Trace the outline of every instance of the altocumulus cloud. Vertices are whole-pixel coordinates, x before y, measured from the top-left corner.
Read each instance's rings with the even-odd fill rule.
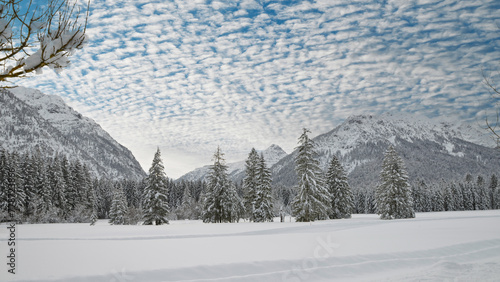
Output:
[[[59,75],[47,70],[44,75],[18,81],[25,86],[37,88],[48,94],[59,94],[77,110],[97,121],[120,142],[132,150],[145,169],[149,167],[156,145],[162,149],[168,176],[177,177],[200,165],[209,163],[216,146],[220,145],[229,160],[242,159],[253,146],[261,150],[275,142],[291,152],[302,127],[308,127],[316,134],[325,133],[351,114],[379,113],[387,111],[416,112],[432,117],[441,115],[452,116],[462,120],[482,119],[477,114],[491,103],[487,89],[482,84],[481,70],[495,70],[500,60],[500,4],[495,0],[465,1],[370,1],[299,1],[204,1],[93,0],[88,29],[89,45],[72,58],[72,66]]]

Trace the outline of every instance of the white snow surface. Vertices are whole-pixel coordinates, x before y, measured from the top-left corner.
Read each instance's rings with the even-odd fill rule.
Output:
[[[500,210],[484,211],[418,213],[415,219],[381,221],[377,215],[353,215],[352,219],[321,221],[309,223],[284,222],[260,223],[205,224],[199,221],[171,221],[171,225],[155,226],[111,226],[105,221],[99,221],[95,227],[84,224],[40,224],[16,226],[16,275],[9,274],[5,262],[0,268],[0,281],[242,281],[463,281],[497,281],[500,276]],[[0,254],[6,259],[8,231],[4,222],[0,227]]]

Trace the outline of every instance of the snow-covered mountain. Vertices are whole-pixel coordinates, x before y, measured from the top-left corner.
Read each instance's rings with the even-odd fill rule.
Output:
[[[277,145],[273,144],[265,150],[258,153],[264,154],[264,158],[268,167],[271,167],[275,164],[282,158],[286,156],[287,154],[282,148]],[[228,168],[228,173],[231,180],[238,183],[244,178],[245,174],[245,160],[237,162],[227,164]],[[206,180],[210,172],[210,164],[196,169],[184,175],[177,180],[181,181],[184,180],[195,181],[202,180]]]
[[[472,125],[433,120],[422,117],[410,115],[400,115],[387,113],[379,116],[365,115],[353,116],[331,131],[313,138],[322,168],[326,169],[328,162],[334,154],[338,156],[348,173],[351,185],[355,187],[374,187],[377,182],[384,153],[389,145],[393,144],[405,162],[411,180],[416,181],[420,179],[431,182],[442,180],[462,180],[468,172],[474,175],[481,174],[487,177],[494,173],[500,173],[500,151],[493,148],[496,144],[486,131]],[[272,167],[275,184],[282,184],[288,186],[294,185],[296,181],[294,167],[295,151],[281,160]]]
[[[32,152],[37,148],[45,155],[53,157],[57,154],[64,155],[71,160],[78,160],[87,165],[96,176],[106,176],[114,178],[141,179],[145,173],[131,152],[116,141],[94,121],[83,116],[65,104],[60,97],[52,95],[46,95],[37,90],[20,87],[10,89],[0,89],[0,146],[9,151],[15,151],[19,153]]]

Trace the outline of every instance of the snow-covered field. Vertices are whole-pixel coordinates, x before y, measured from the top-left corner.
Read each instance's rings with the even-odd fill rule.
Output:
[[[0,268],[0,280],[75,281],[331,281],[448,281],[500,281],[500,210],[458,212],[418,213],[415,219],[384,221],[373,215],[355,215],[350,220],[334,220],[305,223],[286,222],[260,223],[206,224],[197,221],[175,221],[163,226],[109,226],[106,221],[100,221],[95,227],[84,224],[50,224],[16,225],[15,236],[15,274],[8,273],[10,266],[3,262]],[[10,231],[3,222],[0,233],[0,254],[8,263]]]

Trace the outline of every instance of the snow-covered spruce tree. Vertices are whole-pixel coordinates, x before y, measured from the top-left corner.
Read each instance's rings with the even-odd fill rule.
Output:
[[[492,209],[496,209],[497,204],[495,198],[495,196],[498,184],[498,180],[495,174],[493,174],[490,179],[489,189],[490,203],[490,208]]]
[[[22,157],[21,169],[22,173],[21,175],[22,187],[25,195],[24,204],[24,218],[27,219],[35,212],[35,208],[34,204],[38,201],[37,196],[35,188],[36,176],[36,171],[34,167],[34,161],[32,157],[28,154],[24,154]]]
[[[306,222],[328,218],[328,209],[329,199],[328,192],[324,186],[321,177],[322,172],[319,167],[319,163],[316,159],[316,154],[313,141],[307,135],[310,131],[304,128],[302,134],[299,138],[299,146],[297,147],[298,153],[295,160],[295,169],[298,179],[297,193],[292,203],[292,212],[298,222]]]
[[[465,178],[465,181],[461,186],[463,194],[464,210],[473,210],[475,209],[474,202],[475,204],[474,195],[474,186],[473,179],[471,174],[467,174]]]
[[[253,218],[255,222],[260,222],[273,221],[273,208],[272,189],[271,185],[272,181],[271,172],[267,166],[263,154],[261,154],[258,164],[257,176],[258,184],[255,196],[255,208],[253,214]]]
[[[127,221],[128,207],[124,191],[122,186],[119,182],[115,188],[113,192],[113,198],[109,215],[110,219],[109,218],[109,223],[113,225],[123,225],[128,223]]]
[[[169,224],[167,217],[169,210],[167,183],[168,181],[167,177],[164,171],[164,167],[162,162],[160,150],[158,148],[153,160],[151,168],[149,170],[149,174],[146,179],[146,186],[143,193],[143,201],[142,205],[143,209],[143,213],[144,225],[153,225],[151,224],[160,225],[165,223]]]
[[[464,210],[464,205],[463,194],[459,185],[454,184],[456,183],[451,183],[451,186],[450,186],[452,193],[452,198],[454,202],[453,205],[454,205],[454,209],[455,211],[459,211]]]
[[[59,217],[60,219],[65,218],[68,212],[67,207],[67,201],[65,192],[66,190],[61,164],[58,157],[56,156],[51,163],[48,168],[48,181],[49,185],[52,189],[51,196],[52,206],[58,210]]]
[[[44,65],[58,71],[69,65],[68,57],[76,50],[82,48],[86,40],[87,17],[81,17],[82,12],[76,1],[66,0],[49,0],[39,4],[43,1],[23,0],[5,0],[0,2],[0,82],[4,82],[17,77],[24,77],[31,73],[40,73]]]
[[[207,223],[211,223],[234,222],[238,220],[240,215],[238,213],[242,205],[240,200],[237,195],[234,185],[229,181],[227,173],[227,167],[225,164],[224,155],[218,147],[214,155],[214,164],[210,168],[210,174],[208,178],[208,182],[204,194],[202,216],[203,222]]]
[[[245,164],[245,177],[243,181],[243,201],[245,209],[245,216],[251,221],[255,221],[254,215],[256,196],[256,192],[258,184],[258,177],[257,173],[259,162],[259,156],[256,150],[253,147],[251,151]]]
[[[192,220],[194,219],[198,219],[199,214],[198,213],[198,207],[196,202],[191,192],[191,190],[190,185],[185,184],[184,186],[184,193],[182,197],[182,203],[178,209],[177,210],[177,218],[180,219],[188,219]]]
[[[403,161],[399,156],[393,146],[390,146],[386,152],[383,162],[382,169],[380,176],[380,184],[376,189],[376,196],[377,214],[379,214],[381,219],[391,219],[414,218],[415,214],[413,208],[413,204],[410,185],[409,186],[408,177]]]
[[[445,183],[444,185],[445,185],[443,194],[444,206],[445,211],[454,211],[456,210],[455,203],[454,195],[450,184]]]
[[[330,198],[329,215],[330,219],[350,218],[354,205],[353,201],[353,197],[350,186],[347,181],[347,176],[345,171],[337,157],[334,155],[330,163],[326,176],[326,186],[329,193]]]
[[[484,178],[480,175],[477,178],[476,185],[475,190],[476,188],[476,196],[477,194],[476,203],[476,210],[486,210],[490,208],[490,200],[489,195]]]
[[[98,207],[96,191],[94,186],[92,185],[90,188],[90,192],[88,201],[90,202],[92,206],[91,208],[90,225],[94,226],[98,219]]]

